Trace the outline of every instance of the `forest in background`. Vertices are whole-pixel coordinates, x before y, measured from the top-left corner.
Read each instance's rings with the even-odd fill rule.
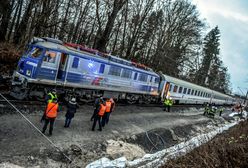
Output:
[[[157,72],[161,71],[166,74],[225,93],[231,93],[230,82],[230,76],[227,68],[223,63],[220,56],[220,43],[221,33],[218,27],[209,28],[207,21],[201,18],[197,7],[187,0],[72,0],[0,0],[0,46],[15,46],[19,48],[23,47],[34,37],[50,37],[59,39],[68,42],[83,44],[90,48],[94,48],[100,51],[126,59],[138,62],[150,67]],[[8,59],[1,53],[5,50],[0,48],[0,59]]]

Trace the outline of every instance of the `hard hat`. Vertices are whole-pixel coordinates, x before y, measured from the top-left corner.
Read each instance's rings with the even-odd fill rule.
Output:
[[[74,96],[70,101],[71,104],[76,104],[76,98]]]
[[[72,98],[71,100],[72,102],[76,102],[76,98]]]

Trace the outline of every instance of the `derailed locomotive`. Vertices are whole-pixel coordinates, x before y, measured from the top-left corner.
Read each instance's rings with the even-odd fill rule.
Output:
[[[110,97],[127,100],[130,103],[141,102],[148,103],[162,100],[169,95],[178,103],[207,103],[205,102],[220,104],[231,104],[235,101],[232,97],[197,85],[155,72],[151,69],[143,65],[139,64],[107,54],[101,53],[96,50],[77,44],[65,43],[59,40],[50,38],[33,38],[29,45],[27,50],[20,59],[18,63],[17,69],[13,74],[11,95],[17,99],[34,98],[43,100],[49,89],[56,88],[60,96],[68,99],[72,94],[83,100],[89,101],[93,100],[96,96]]]

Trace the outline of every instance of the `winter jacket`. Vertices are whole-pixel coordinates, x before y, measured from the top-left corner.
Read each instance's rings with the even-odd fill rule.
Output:
[[[77,103],[73,103],[69,102],[67,106],[67,112],[65,116],[66,118],[70,118],[70,119],[74,117],[74,113],[75,114],[78,107]]]

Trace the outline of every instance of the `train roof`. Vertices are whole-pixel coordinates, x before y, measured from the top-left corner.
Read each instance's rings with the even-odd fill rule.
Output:
[[[166,80],[178,85],[183,86],[187,88],[189,88],[199,90],[210,93],[214,92],[213,93],[216,95],[217,95],[228,97],[232,97],[223,93],[218,92],[202,86],[200,86],[196,84],[185,81],[177,78],[166,75],[167,74],[162,74],[162,75],[165,79]]]
[[[144,72],[147,73],[158,76],[157,73],[156,73],[150,68],[145,69],[135,66],[136,63],[114,56],[110,55],[101,56],[96,52],[94,55],[93,53],[77,49],[73,47],[65,45],[64,44],[62,41],[56,39],[50,38],[35,38],[37,37],[33,38],[30,44],[33,45],[42,46],[42,47],[51,49],[56,50],[60,50],[64,52],[73,54],[78,55],[82,54],[93,57],[97,59],[108,61],[113,61],[111,62],[117,63],[130,68],[130,66],[134,68]],[[90,49],[88,50],[96,51],[98,50]]]

